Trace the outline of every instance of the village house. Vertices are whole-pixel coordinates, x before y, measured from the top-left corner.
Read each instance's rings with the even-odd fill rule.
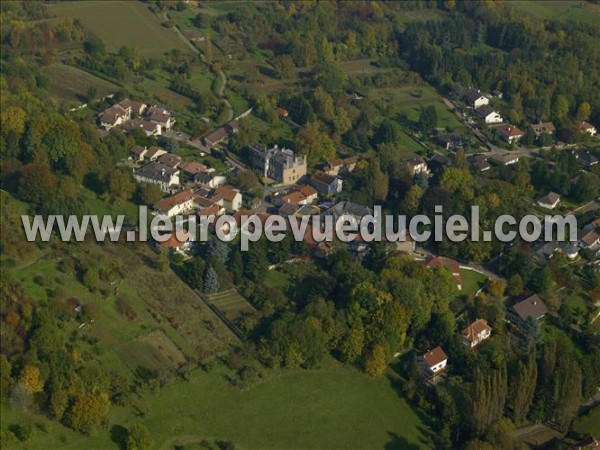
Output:
[[[503,119],[501,115],[497,112],[489,105],[485,105],[476,109],[475,111],[478,118],[483,124],[493,124],[502,123]]]
[[[510,319],[518,323],[524,323],[531,319],[538,320],[538,321],[542,319],[547,315],[548,311],[547,307],[537,294],[533,294],[524,298],[521,297],[511,300],[511,305],[508,310],[508,315]]]
[[[200,173],[206,172],[209,168],[205,165],[197,162],[190,162],[182,161],[178,167],[182,173],[186,174],[188,177],[192,178],[196,175]]]
[[[286,203],[293,203],[297,204],[302,205],[312,204],[317,198],[318,194],[314,187],[304,185],[300,186],[294,187],[282,193],[282,194],[275,198],[275,204],[279,206],[280,205]]]
[[[241,209],[242,205],[242,195],[238,189],[228,185],[221,185],[216,188],[213,194],[210,198],[213,202],[217,204],[222,206],[228,210],[233,211],[237,211]]]
[[[182,161],[182,158],[171,153],[167,153],[162,155],[156,160],[160,163],[169,167],[174,168],[178,168]]]
[[[342,201],[329,208],[323,215],[332,215],[335,223],[340,217],[345,216],[352,216],[358,223],[365,216],[373,215],[373,212],[370,208],[347,201]]]
[[[195,198],[196,196],[191,189],[188,189],[162,199],[153,206],[157,214],[165,215],[171,217],[181,214],[188,213],[195,209]]]
[[[594,230],[590,229],[591,230],[584,230],[586,229],[578,231],[578,244],[582,249],[586,249],[595,250],[600,248],[600,234]]]
[[[427,379],[438,376],[445,372],[447,368],[448,357],[442,347],[438,346],[422,355],[421,360],[422,376]]]
[[[180,239],[177,235],[177,233],[171,233],[168,239],[162,242],[157,242],[157,247],[168,253],[179,253],[184,254],[193,248],[194,244],[195,244],[190,234],[185,232],[183,239]]]
[[[472,170],[480,172],[484,172],[490,169],[491,167],[486,156],[482,154],[477,154],[470,157],[468,161]]]
[[[533,134],[537,137],[543,134],[547,134],[553,136],[555,132],[555,125],[551,122],[544,122],[546,123],[533,124],[529,126],[528,131],[529,133]]]
[[[457,285],[458,290],[462,290],[462,278],[460,274],[460,267],[458,262],[449,258],[439,256],[437,257],[429,257],[425,262],[425,266],[429,268],[440,267],[444,267],[451,273],[456,285]]]
[[[306,156],[296,156],[292,150],[279,147],[276,145],[269,149],[251,146],[250,149],[252,164],[255,169],[261,172],[262,175],[285,185],[295,183],[307,173],[307,163]]]
[[[585,121],[581,121],[576,125],[576,129],[581,132],[587,133],[593,136],[597,133],[597,129],[591,124],[590,123]]]
[[[326,174],[322,172],[316,172],[310,179],[310,183],[318,192],[324,196],[330,196],[338,193],[342,191],[343,185],[343,180],[335,176]]]
[[[144,103],[126,98],[108,108],[99,114],[99,120],[101,127],[107,130],[118,127],[123,131],[128,133],[140,128],[144,132],[146,136],[156,136],[161,135],[163,131],[172,129],[175,121],[170,112],[163,107],[155,106],[149,107]]]
[[[351,173],[355,169],[357,164],[359,160],[359,156],[354,156],[348,158],[330,161],[329,160],[323,170],[325,174],[333,176],[337,176],[344,173]]]
[[[226,183],[227,179],[225,175],[218,175],[214,169],[209,169],[209,170],[195,174],[193,179],[195,183],[203,187],[210,188],[214,189]]]
[[[130,119],[122,124],[120,128],[126,133],[128,134],[132,132],[137,129],[142,130],[147,137],[154,136],[160,136],[162,133],[162,126],[157,123],[142,119]]]
[[[491,337],[491,333],[492,329],[488,324],[486,320],[482,319],[478,319],[473,322],[462,331],[462,335],[463,343],[472,349]]]
[[[592,154],[588,151],[581,150],[577,152],[573,152],[574,156],[578,159],[583,166],[587,168],[590,168],[598,163],[598,158],[594,155]]]
[[[594,231],[600,229],[600,217],[598,217],[585,225],[583,228],[583,230],[588,231]]]
[[[133,175],[136,181],[146,183],[157,184],[163,192],[169,192],[179,186],[179,170],[168,167],[157,162],[152,162],[134,170]]]
[[[144,160],[151,161],[157,161],[159,157],[168,153],[167,151],[156,146],[152,146],[147,149],[147,151],[144,156]]]
[[[514,164],[518,162],[519,161],[519,157],[510,153],[506,152],[508,153],[496,154],[491,156],[490,159],[494,162],[500,165],[506,166]]]
[[[498,136],[510,144],[517,142],[523,137],[525,133],[517,127],[512,125],[503,125],[496,127],[495,131]]]
[[[464,145],[460,136],[453,134],[442,134],[437,137],[437,143],[443,147],[447,150],[456,150]]]
[[[289,116],[289,113],[287,109],[279,107],[276,107],[275,110],[276,113],[279,118],[285,118]]]
[[[539,197],[536,201],[538,205],[544,208],[552,210],[557,207],[560,202],[560,197],[557,193],[553,192],[549,192],[549,193],[543,196]]]
[[[147,148],[139,145],[134,145],[130,150],[130,157],[133,161],[138,162],[143,161],[144,157],[147,152]]]
[[[489,104],[490,101],[489,98],[482,94],[480,90],[476,89],[469,89],[464,96],[465,101],[467,105],[473,108],[478,108]]]
[[[203,139],[205,144],[209,147],[212,147],[220,143],[230,136],[237,132],[239,125],[239,120],[233,119],[222,126],[218,128],[213,131]]]
[[[410,175],[413,176],[420,173],[424,173],[429,176],[430,172],[428,166],[424,159],[420,157],[416,157],[411,159],[406,162],[406,167]]]

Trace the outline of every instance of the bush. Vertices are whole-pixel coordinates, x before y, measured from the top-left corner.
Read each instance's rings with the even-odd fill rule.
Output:
[[[9,427],[10,431],[22,442],[26,442],[31,437],[33,430],[32,424],[16,424]]]

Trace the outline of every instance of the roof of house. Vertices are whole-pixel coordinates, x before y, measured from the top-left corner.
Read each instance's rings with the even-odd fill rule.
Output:
[[[132,110],[139,111],[146,106],[146,104],[142,102],[129,99],[130,98],[126,98],[124,99],[118,103],[122,108],[126,108],[130,107]]]
[[[162,123],[166,123],[171,117],[171,113],[162,107],[154,106],[147,109],[145,113],[146,117],[150,120],[154,122]]]
[[[179,166],[180,169],[184,172],[190,175],[195,175],[202,172],[204,172],[209,168],[205,165],[197,162],[187,162],[183,161]]]
[[[329,214],[337,215],[338,217],[346,214],[358,217],[363,217],[372,214],[372,210],[365,206],[357,204],[347,201],[341,201],[330,208],[326,213]]]
[[[168,212],[172,208],[177,205],[184,203],[193,199],[195,194],[190,190],[184,190],[168,197],[162,199],[154,205],[154,209],[160,212]]]
[[[507,153],[497,154],[492,155],[490,158],[492,160],[502,164],[506,164],[512,161],[517,161],[519,160],[519,156],[514,155],[508,152]]]
[[[330,175],[327,174],[323,172],[317,172],[311,177],[312,181],[325,186],[329,186],[330,185],[336,181],[337,177]]]
[[[147,149],[148,150],[145,156],[149,159],[153,158],[157,153],[162,152],[167,153],[166,150],[164,150],[159,147],[155,146],[152,146]]]
[[[101,122],[106,123],[114,124],[118,118],[127,114],[124,108],[119,105],[120,104],[116,104],[104,110],[100,115]]]
[[[462,278],[460,274],[460,268],[458,262],[449,258],[440,256],[436,257],[431,257],[426,260],[425,266],[429,268],[438,267],[444,267],[451,273],[454,280],[457,285],[462,285]]]
[[[485,319],[477,319],[476,321],[472,322],[469,326],[465,328],[462,332],[463,337],[471,342],[478,340],[478,335],[487,330],[491,332],[491,328]]]
[[[579,159],[585,164],[590,166],[595,164],[598,163],[598,158],[594,155],[592,154],[588,151],[580,151],[577,155],[578,159]]]
[[[548,313],[548,309],[544,303],[536,293],[514,304],[512,308],[517,314],[521,320],[525,321],[531,317],[535,319],[538,319],[544,316]]]
[[[592,124],[586,121],[582,121],[577,124],[577,129],[584,130],[592,129],[595,128]]]
[[[437,141],[443,145],[453,144],[457,144],[461,142],[462,141],[461,137],[455,134],[444,134],[437,136]]]
[[[534,124],[530,125],[530,129],[536,134],[545,133],[551,133],[555,132],[555,127],[553,123],[551,122],[546,122],[544,123]]]
[[[146,151],[146,148],[139,145],[134,145],[130,150],[130,152],[139,156],[140,155]]]
[[[422,164],[426,164],[423,158],[421,157],[415,157],[406,161],[406,165],[408,166],[415,167]]]
[[[497,133],[507,137],[514,137],[523,136],[525,133],[517,127],[513,125],[507,124],[509,125],[501,125],[495,128]]]
[[[537,201],[538,203],[549,204],[555,204],[555,203],[560,201],[560,195],[552,191],[547,194],[538,198]]]
[[[582,230],[578,232],[578,240],[588,246],[591,246],[600,239],[600,235],[594,230],[584,231],[586,230]]]
[[[293,215],[299,210],[301,206],[297,203],[294,203],[290,202],[288,203],[284,203],[279,209],[279,213],[283,216],[289,215]]]
[[[234,200],[236,196],[240,193],[239,189],[233,187],[229,185],[221,185],[216,188],[213,195],[213,198],[221,198],[225,200],[230,202]]]
[[[431,350],[423,355],[424,360],[429,367],[433,367],[439,364],[448,359],[448,357],[442,348],[439,346]]]
[[[181,163],[182,159],[178,156],[174,155],[171,153],[167,153],[162,155],[156,160],[159,162],[167,166],[175,168]]]
[[[155,132],[158,126],[157,124],[148,120],[142,119],[133,119],[123,123],[122,127],[126,131],[131,131],[138,128],[142,129],[147,132]]]
[[[275,109],[276,113],[279,117],[287,117],[289,113],[286,109],[280,107],[276,107]]]
[[[473,102],[481,97],[485,97],[481,92],[480,90],[476,89],[472,88],[474,89],[469,89],[465,94],[464,96],[467,101],[471,103],[473,103]]]
[[[496,112],[490,105],[483,105],[475,110],[477,115],[482,118],[484,118]]]
[[[177,233],[170,233],[169,239],[164,242],[160,242],[159,245],[163,248],[169,250],[179,248],[185,243],[190,241],[191,237],[190,233],[186,233],[186,239],[181,240],[177,237]]]
[[[142,177],[158,181],[166,182],[170,181],[171,177],[176,174],[178,170],[164,165],[157,162],[152,162],[135,170],[135,174]]]
[[[474,155],[469,158],[469,162],[472,168],[481,171],[483,171],[490,168],[490,165],[488,161],[486,156],[482,154],[478,154]]]

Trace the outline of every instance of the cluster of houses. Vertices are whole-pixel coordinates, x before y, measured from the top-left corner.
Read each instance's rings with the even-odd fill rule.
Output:
[[[547,306],[537,294],[528,294],[515,297],[508,300],[506,304],[506,320],[518,327],[521,327],[529,321],[539,321],[545,318],[549,312]],[[434,384],[441,380],[443,375],[448,371],[449,367],[448,363],[449,359],[444,349],[440,345],[422,354],[419,360],[419,372],[421,376],[426,382]],[[492,329],[486,320],[479,318],[467,325],[461,332],[461,340],[471,351],[492,337]]]
[[[521,130],[516,126],[505,122],[501,114],[490,105],[490,98],[482,93],[479,89],[473,88],[464,93],[464,101],[469,107],[474,109],[475,114],[479,123],[483,127],[490,126],[494,126],[494,133],[501,139],[510,144],[516,143],[524,137],[527,132],[533,135],[537,140],[543,135],[554,136],[556,129],[552,122],[542,122],[530,125],[526,131]],[[576,130],[593,136],[598,132],[593,125],[586,121],[581,121],[576,124]],[[454,149],[456,138],[450,139],[445,135],[439,139],[440,143],[448,149]]]
[[[157,136],[162,134],[163,132],[171,130],[175,123],[175,119],[165,107],[161,106],[151,106],[146,103],[125,98],[100,113],[99,118],[99,123],[105,133],[114,128],[118,128],[125,132],[129,133],[136,129],[141,129],[148,136]]]

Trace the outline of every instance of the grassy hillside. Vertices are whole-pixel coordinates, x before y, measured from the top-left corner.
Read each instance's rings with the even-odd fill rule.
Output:
[[[509,1],[507,2],[517,10],[528,14],[537,19],[544,20],[571,20],[577,22],[593,25],[597,25],[600,21],[600,5],[595,5],[588,2],[575,0],[570,1],[568,0],[548,0],[544,1]]]
[[[49,12],[60,17],[69,17],[80,20],[87,27],[105,41],[110,48],[115,50],[124,45],[138,49],[146,56],[160,56],[165,52],[175,48],[185,51],[187,48],[173,31],[162,26],[160,20],[149,10],[147,5],[136,1],[87,1],[85,2],[62,2],[48,5]]]
[[[148,396],[140,406],[145,418],[136,417],[129,409],[115,409],[108,429],[90,439],[55,424],[50,434],[37,431],[25,447],[32,450],[47,448],[78,449],[118,449],[119,427],[141,422],[146,425],[154,441],[153,449],[170,450],[179,445],[189,448],[205,439],[226,440],[233,442],[242,449],[325,449],[392,448],[428,448],[427,439],[429,428],[394,390],[386,378],[373,379],[354,369],[334,365],[318,371],[296,370],[266,374],[269,378],[246,390],[231,387],[226,380],[227,370],[219,367],[210,373],[197,373],[189,382],[177,381],[157,394]],[[9,424],[18,417],[4,407],[2,412]]]

